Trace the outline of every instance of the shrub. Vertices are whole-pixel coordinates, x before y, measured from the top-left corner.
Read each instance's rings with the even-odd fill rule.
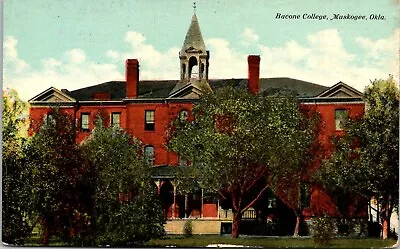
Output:
[[[184,225],[183,229],[183,233],[185,237],[191,237],[193,234],[193,229],[192,220],[187,220]]]
[[[329,243],[334,237],[336,232],[336,229],[334,220],[324,217],[319,218],[313,219],[312,226],[312,237],[314,241],[316,244],[325,245]]]

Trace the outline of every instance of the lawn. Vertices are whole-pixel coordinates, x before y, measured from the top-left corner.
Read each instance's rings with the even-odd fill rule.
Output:
[[[164,247],[168,246],[185,247],[204,247],[210,244],[230,244],[237,245],[258,246],[267,248],[270,247],[284,247],[302,248],[306,247],[309,248],[322,247],[316,245],[311,238],[273,237],[242,237],[233,240],[226,236],[204,235],[194,235],[193,237],[187,238],[180,236],[168,236],[163,239],[157,239],[149,241],[144,245],[151,247]],[[390,247],[397,242],[394,240],[385,240],[368,238],[362,239],[338,238],[331,241],[325,248],[377,248]]]
[[[210,244],[219,244],[242,245],[269,248],[321,248],[321,246],[316,245],[311,238],[275,237],[247,237],[243,236],[237,239],[232,240],[229,236],[207,235],[195,235],[189,238],[185,238],[184,236],[167,236],[162,239],[155,239],[148,242],[143,247],[172,247],[170,246],[179,247],[204,247]],[[338,238],[331,241],[331,243],[324,248],[377,248],[390,247],[396,243],[396,241],[392,239],[388,240],[374,239],[370,238],[360,239]],[[53,236],[48,243],[50,247],[62,247],[69,246]],[[25,241],[25,246],[40,246],[40,237],[34,236]]]

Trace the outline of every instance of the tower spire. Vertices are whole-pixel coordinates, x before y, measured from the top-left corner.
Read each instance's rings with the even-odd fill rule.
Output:
[[[204,92],[202,91],[212,91],[208,83],[208,74],[210,53],[206,48],[200,29],[199,22],[197,17],[195,13],[196,9],[196,2],[193,2],[193,9],[194,13],[192,17],[191,22],[189,27],[182,47],[179,53],[180,65],[181,68],[180,73],[180,80],[171,92],[169,96],[172,96],[181,89],[189,85],[196,91]]]

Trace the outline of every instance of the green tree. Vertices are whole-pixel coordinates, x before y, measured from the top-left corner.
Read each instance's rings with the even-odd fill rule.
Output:
[[[2,127],[2,218],[2,234],[3,242],[10,244],[22,244],[24,239],[29,235],[32,229],[30,218],[32,213],[30,199],[30,189],[26,180],[27,172],[22,162],[21,146],[26,136],[27,126],[26,118],[27,114],[27,104],[21,100],[15,90],[8,90],[3,92]]]
[[[371,85],[366,88],[364,95],[364,100],[366,103],[366,108],[365,115],[357,120],[352,121],[347,123],[347,131],[345,135],[336,142],[336,150],[328,161],[326,161],[319,174],[319,178],[326,188],[333,192],[340,193],[346,195],[355,193],[370,198],[376,198],[382,207],[382,211],[381,215],[383,228],[383,239],[386,239],[390,230],[390,218],[394,207],[398,204],[399,160],[399,89],[392,76],[385,80],[374,80]]]
[[[124,131],[117,128],[107,128],[102,125],[102,119],[98,118],[96,122],[96,126],[92,134],[86,139],[82,145],[82,149],[87,160],[88,166],[92,174],[91,183],[94,187],[94,204],[95,210],[92,221],[95,238],[98,244],[105,245],[120,246],[134,244],[139,244],[153,238],[158,237],[164,234],[163,223],[163,217],[161,207],[157,197],[157,189],[154,183],[151,179],[150,171],[151,167],[146,164],[141,153],[141,144],[137,139],[132,137]]]
[[[40,126],[36,126],[35,134],[29,138],[24,148],[25,165],[27,166],[30,176],[26,179],[31,182],[31,197],[34,209],[37,215],[42,228],[42,244],[47,245],[50,236],[55,235],[61,236],[62,240],[66,242],[72,242],[72,239],[77,237],[85,233],[86,217],[90,210],[87,209],[90,207],[90,189],[85,178],[85,171],[79,149],[75,142],[75,132],[74,123],[72,117],[61,109],[56,109],[50,110],[44,118],[44,124]]]
[[[237,238],[242,215],[247,209],[255,204],[267,189],[275,186],[280,176],[289,174],[298,167],[307,149],[307,142],[312,141],[309,130],[300,128],[305,117],[301,114],[298,100],[293,97],[272,97],[254,96],[245,90],[238,90],[231,87],[226,87],[215,92],[203,95],[193,108],[194,120],[183,120],[177,119],[171,126],[168,138],[169,148],[187,159],[192,163],[190,175],[194,177],[207,192],[218,192],[223,198],[231,200],[233,213],[232,238]]]
[[[323,148],[320,143],[318,137],[321,131],[322,125],[320,116],[316,109],[306,105],[299,106],[301,115],[300,131],[306,133],[300,146],[302,146],[301,150],[299,164],[295,165],[286,172],[280,175],[278,184],[275,188],[275,193],[287,206],[293,210],[296,216],[296,222],[293,234],[294,238],[298,236],[304,221],[302,213],[303,213],[304,208],[309,207],[311,195],[311,188],[314,183],[313,178],[315,171],[313,167],[321,158]]]

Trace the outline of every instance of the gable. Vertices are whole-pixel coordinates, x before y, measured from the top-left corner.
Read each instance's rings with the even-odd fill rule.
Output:
[[[52,87],[48,89],[29,100],[29,102],[52,102],[50,103],[59,102],[75,102],[75,99],[74,99],[66,93],[57,89],[53,87]]]
[[[340,82],[324,91],[315,97],[320,98],[358,98],[362,97],[362,93],[346,84],[342,82]]]
[[[201,91],[193,86],[194,85],[187,85],[187,86],[172,94],[167,98],[178,98],[195,99],[199,99],[200,95],[201,95]]]

